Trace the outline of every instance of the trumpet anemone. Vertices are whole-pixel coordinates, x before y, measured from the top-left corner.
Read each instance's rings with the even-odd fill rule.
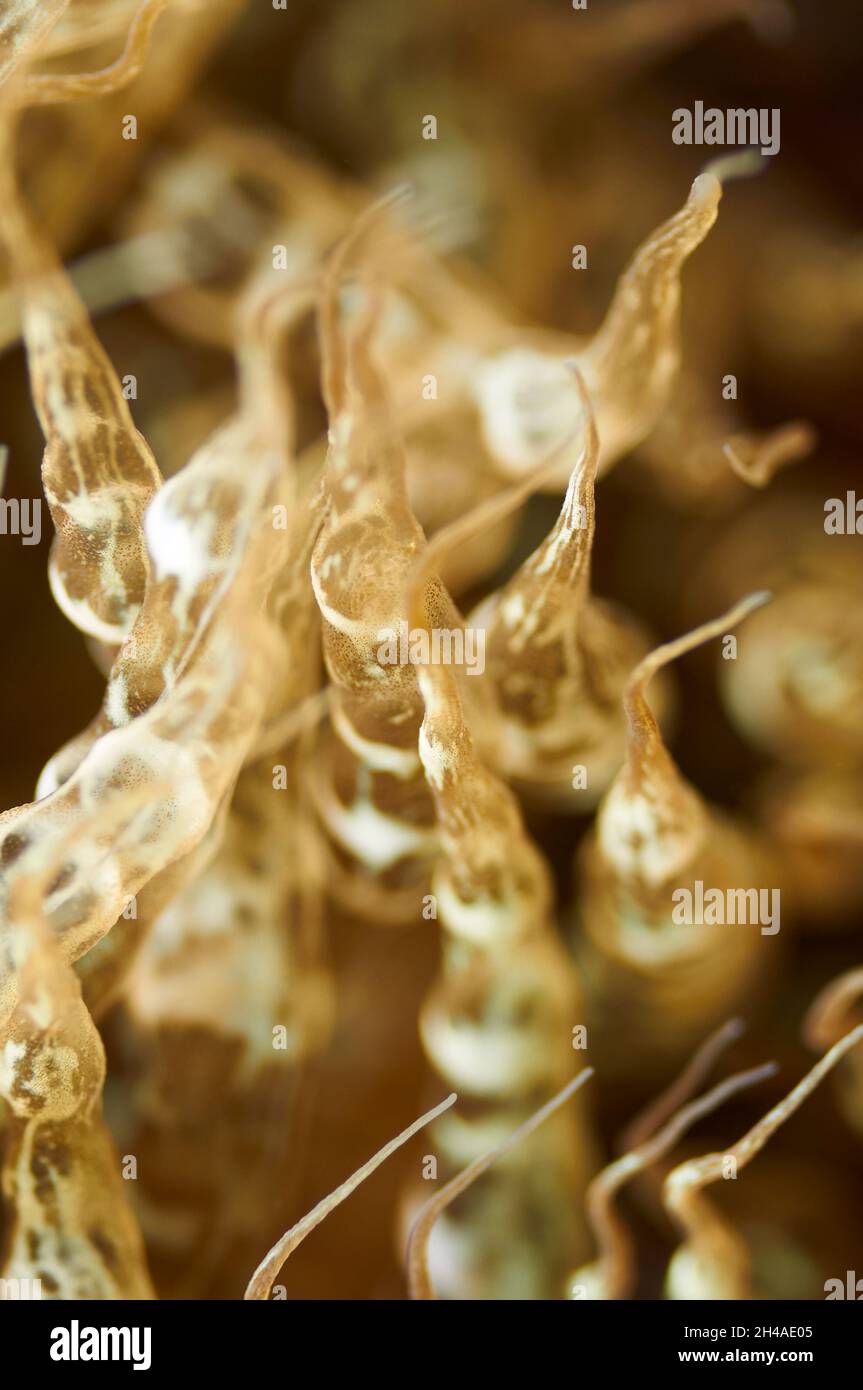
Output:
[[[798,75],[810,69],[845,109],[848,58],[838,6],[800,37],[782,0],[620,0],[596,10],[501,0],[253,5],[241,0],[10,0],[0,6],[0,599],[4,649],[0,837],[0,1297],[34,1284],[46,1299],[423,1299],[742,1298],[816,1291],[853,1221],[861,1109],[858,945],[863,768],[859,538],[852,454],[861,434],[853,371],[862,279],[842,143]],[[725,107],[731,70],[789,133],[780,164],[746,149],[688,150],[672,138],[681,80]],[[750,1087],[788,1059],[798,1009],[823,983],[803,1030],[822,1060],[761,1120]],[[811,1132],[788,1129],[750,1173],[741,1170],[834,1066]],[[706,1075],[742,1026],[724,1021],[745,1007],[751,1042],[738,1070],[706,1088]],[[727,1211],[707,1187],[734,1170],[743,1178]],[[744,1139],[722,1152],[726,1102]],[[620,1118],[634,1114],[620,1152],[608,1162]],[[681,1240],[662,1279],[670,1218]],[[818,467],[789,469],[815,447],[817,421]]]

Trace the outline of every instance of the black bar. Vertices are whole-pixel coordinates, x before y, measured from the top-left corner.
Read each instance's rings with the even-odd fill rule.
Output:
[[[352,1375],[386,1373],[410,1384],[416,1375],[423,1380],[436,1365],[449,1376],[468,1359],[480,1372],[512,1370],[514,1358],[525,1356],[542,1375],[553,1373],[550,1358],[565,1358],[555,1374],[580,1374],[596,1361],[608,1376],[714,1366],[728,1370],[755,1364],[770,1369],[803,1365],[823,1381],[825,1374],[857,1364],[863,1321],[846,1301],[714,1303],[641,1302],[550,1304],[440,1304],[434,1309],[406,1304],[278,1301],[266,1305],[240,1302],[76,1303],[43,1300],[0,1303],[0,1339],[4,1363],[17,1344],[24,1348],[30,1372],[61,1382],[69,1376],[127,1373],[157,1377],[189,1372],[257,1380],[332,1377],[342,1363]],[[91,1349],[103,1354],[102,1329],[117,1329],[104,1338],[105,1359],[89,1359]]]

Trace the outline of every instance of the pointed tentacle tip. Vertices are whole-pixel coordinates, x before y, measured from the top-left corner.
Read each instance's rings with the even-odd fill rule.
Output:
[[[773,593],[771,590],[763,589],[754,592],[741,602],[739,609],[740,618],[747,616],[754,611],[772,601],[773,597]]]
[[[395,185],[388,195],[388,200],[395,202],[399,202],[416,197],[416,185],[409,181],[403,181]]]
[[[709,162],[697,177],[693,184],[693,191],[698,186],[701,180],[714,180],[720,184],[720,191],[727,182],[742,178],[748,178],[764,172],[769,162],[770,157],[763,155],[757,148],[745,148],[719,157]]]
[[[392,187],[382,195],[375,205],[376,215],[380,215],[387,211],[395,212],[403,222],[406,206],[412,204],[417,201],[418,190],[416,185],[409,181],[402,181]]]
[[[494,1148],[475,1159],[424,1204],[410,1232],[406,1255],[410,1300],[436,1300],[437,1296],[429,1266],[429,1245],[432,1229],[439,1215],[459,1196],[490,1168],[562,1107],[596,1072],[592,1065],[583,1068],[564,1086]],[[446,1109],[454,1096],[439,1108]]]
[[[772,599],[772,592],[766,589],[753,592],[734,605],[718,618],[708,621],[682,636],[660,645],[647,654],[631,673],[624,691],[624,705],[628,708],[636,701],[643,699],[647,686],[658,670],[741,622],[754,611]]]

